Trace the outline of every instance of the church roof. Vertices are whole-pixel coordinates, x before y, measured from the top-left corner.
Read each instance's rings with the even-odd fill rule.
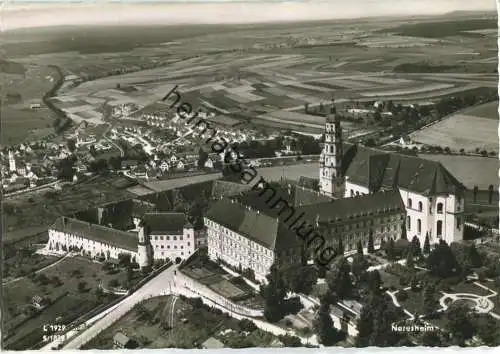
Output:
[[[148,228],[150,235],[179,235],[183,234],[183,230],[187,223],[186,217],[184,213],[168,212],[161,213],[148,213],[144,214],[143,219],[144,223]]]
[[[464,185],[457,180],[441,163],[413,156],[387,152],[362,146],[356,147],[356,154],[350,162],[345,173],[347,181],[368,187],[372,191],[378,191],[382,189],[386,189],[399,188],[425,195],[448,194],[459,194],[465,189]]]
[[[351,217],[366,215],[379,212],[384,213],[391,212],[403,212],[405,207],[398,190],[388,190],[390,191],[378,192],[373,194],[361,195],[356,197],[339,199],[328,202],[308,205],[297,208],[297,213],[305,213],[304,219],[308,220],[311,224],[316,222],[317,219],[320,222],[341,222]]]
[[[53,230],[71,234],[90,240],[104,243],[109,245],[115,247],[135,252],[137,252],[138,237],[136,233],[118,230],[100,225],[94,224],[71,218],[65,217],[59,217],[50,228]]]

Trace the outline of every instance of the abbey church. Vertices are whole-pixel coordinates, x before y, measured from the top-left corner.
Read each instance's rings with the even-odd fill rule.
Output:
[[[326,121],[325,140],[324,148],[320,158],[319,183],[321,193],[336,199],[343,198],[354,198],[360,195],[367,195],[390,190],[398,191],[405,206],[406,212],[406,232],[409,240],[417,235],[422,246],[428,233],[432,245],[442,239],[449,243],[463,240],[463,226],[464,196],[465,188],[441,163],[423,159],[418,157],[383,151],[358,145],[348,146],[342,141],[341,121],[333,110]]]

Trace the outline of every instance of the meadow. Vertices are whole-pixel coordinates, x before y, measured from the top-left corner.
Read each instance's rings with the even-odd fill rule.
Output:
[[[474,151],[476,149],[499,152],[498,133],[498,111],[497,113],[498,102],[490,102],[452,115],[426,128],[411,134],[412,139],[416,142],[428,145],[435,145],[443,147],[449,147],[451,150],[458,151],[463,148],[466,151]]]

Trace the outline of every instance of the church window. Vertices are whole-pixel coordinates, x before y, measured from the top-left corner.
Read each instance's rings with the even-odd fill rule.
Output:
[[[407,216],[407,229],[410,230],[411,230],[411,220],[410,216]]]
[[[421,219],[418,219],[417,222],[417,233],[420,234],[421,232]]]
[[[457,223],[457,229],[460,230],[461,228],[461,218],[459,217],[458,216],[456,221]]]
[[[442,236],[442,228],[443,222],[440,220],[438,220],[437,223],[437,235],[438,237]]]
[[[183,240],[183,236],[181,234],[180,238],[181,242]]]
[[[407,206],[408,208],[412,208],[412,199],[410,198],[408,198],[407,202]]]
[[[178,240],[177,239],[177,237],[175,236],[173,236],[174,241]]]
[[[442,214],[443,212],[443,203],[438,203],[437,206],[437,213]]]
[[[162,250],[164,247],[164,245],[159,246],[161,247]]]
[[[166,236],[166,239],[167,241],[171,239],[170,238],[169,236]]]
[[[418,210],[421,212],[423,209],[423,204],[420,200],[418,203]]]
[[[163,240],[163,236],[160,236],[160,240]]]

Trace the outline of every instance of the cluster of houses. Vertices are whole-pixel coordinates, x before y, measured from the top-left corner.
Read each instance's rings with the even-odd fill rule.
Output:
[[[189,155],[179,156],[172,154],[160,159],[157,154],[150,160],[148,162],[141,164],[134,160],[124,160],[121,165],[122,169],[128,171],[126,174],[134,178],[145,179],[147,180],[160,178],[165,175],[169,175],[170,173],[175,172],[194,170],[199,168],[198,163],[198,155]],[[209,169],[213,169],[215,164],[215,159],[209,156],[204,164],[204,168]]]
[[[9,150],[0,152],[2,183],[3,192],[7,193],[29,188],[33,188],[56,181],[58,171],[56,167],[57,162],[67,157],[71,154],[67,147],[61,144],[50,143],[42,142],[43,143],[21,144]]]

